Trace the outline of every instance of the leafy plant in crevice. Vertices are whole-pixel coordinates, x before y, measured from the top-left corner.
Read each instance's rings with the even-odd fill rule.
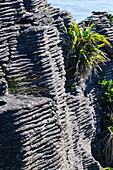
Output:
[[[111,167],[105,167],[104,170],[113,170]]]
[[[110,126],[106,128],[104,132],[101,132],[101,138],[99,144],[100,145],[98,149],[99,153],[99,161],[102,165],[103,166],[107,168],[110,167],[108,168],[113,168],[113,133],[110,132],[113,127],[111,126]]]
[[[101,108],[102,106],[104,113],[105,111],[105,116],[103,116],[104,118],[102,119],[104,119],[108,122],[107,125],[108,126],[109,126],[113,125],[113,115],[112,117],[113,113],[113,79],[106,80],[106,78],[102,79],[104,80],[98,82],[98,83],[100,86],[102,92],[99,100],[101,103]]]
[[[16,78],[12,78],[7,81],[8,83],[8,90],[10,94],[17,94],[20,87],[20,85],[19,81],[16,80]]]
[[[93,68],[96,74],[97,70],[97,66],[100,70],[101,69],[99,65],[100,62],[104,63],[109,59],[106,57],[106,53],[105,53],[101,50],[101,46],[102,47],[106,44],[110,45],[110,44],[107,39],[109,38],[107,36],[101,35],[97,33],[92,32],[94,25],[95,24],[91,24],[89,28],[88,28],[84,26],[82,28],[75,22],[70,24],[70,28],[67,34],[68,35],[68,39],[66,47],[67,55],[65,62],[66,62],[66,67],[67,73],[70,69],[74,71],[72,71],[78,79],[85,79],[89,76],[91,75]]]
[[[113,21],[113,15],[111,14],[109,14],[109,18],[112,23]]]
[[[113,108],[112,110],[113,102],[113,79],[106,80],[106,78],[102,79],[104,80],[98,82],[98,84],[100,84],[101,89],[103,92],[101,99],[102,100],[101,104],[102,104],[101,106],[104,113],[102,115],[102,121],[101,119],[103,125],[102,129],[104,132],[105,136],[103,136],[102,143],[101,142],[102,147],[102,151],[101,155],[102,157],[101,159],[103,163],[107,166],[109,166],[113,168]]]
[[[50,18],[49,17],[48,22],[52,24],[54,22],[54,18]]]
[[[103,100],[109,102],[107,103],[112,103],[113,101],[113,79],[107,80],[105,79],[97,83],[101,85],[101,89],[102,87],[104,91],[104,94],[102,98]]]
[[[8,80],[7,79],[8,85],[8,90],[9,94],[13,94],[28,95],[39,96],[46,95],[46,94],[48,90],[48,89],[42,86],[39,86],[33,83],[35,80],[36,82],[36,77],[34,80],[34,77],[30,76],[32,77],[29,77],[25,79],[18,80],[18,77],[12,78]]]
[[[45,4],[42,6],[46,7],[50,6],[50,4],[46,3],[48,4]]]

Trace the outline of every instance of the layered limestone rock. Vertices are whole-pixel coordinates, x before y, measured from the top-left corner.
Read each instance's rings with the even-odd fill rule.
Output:
[[[100,164],[96,161],[92,155],[91,148],[92,137],[93,137],[96,130],[95,126],[95,114],[94,109],[89,100],[89,99],[84,96],[78,96],[67,94],[65,91],[65,72],[62,46],[63,30],[64,26],[68,27],[70,22],[74,20],[68,12],[53,8],[46,0],[2,0],[0,3],[0,78],[0,114],[1,118],[0,125],[1,128],[0,133],[0,168],[5,169],[36,169],[43,170],[41,169],[66,170],[100,170],[101,168]]]
[[[98,72],[98,75],[96,76],[93,75],[92,77],[86,84],[85,96],[90,99],[91,102],[93,107],[95,110],[97,123],[96,124],[97,129],[96,133],[96,137],[94,142],[92,145],[93,150],[93,154],[98,161],[101,162],[102,166],[106,166],[113,167],[113,161],[112,156],[113,148],[111,143],[110,145],[109,138],[110,134],[108,131],[108,126],[112,125],[112,120],[110,123],[110,118],[113,118],[112,102],[111,105],[107,105],[107,101],[105,102],[103,102],[101,97],[103,96],[103,88],[98,84],[103,80],[108,80],[113,79],[113,63],[112,59],[113,55],[113,22],[112,20],[113,16],[107,12],[106,11],[100,12],[102,11],[98,12],[93,12],[93,15],[87,18],[82,22],[79,24],[81,25],[85,24],[87,26],[93,23],[95,24],[94,28],[93,32],[94,31],[101,34],[107,36],[105,37],[109,37],[109,40],[108,40],[111,44],[111,46],[106,45],[104,50],[105,50],[110,61],[106,62],[106,64],[105,65],[101,65],[102,70]],[[106,148],[109,148],[111,149],[106,151]],[[99,151],[99,154],[96,153]]]
[[[84,20],[84,21],[79,24],[81,25],[86,24],[84,25],[88,26],[92,23],[94,23],[95,24],[94,29],[94,31],[98,33],[107,36],[105,37],[110,37],[109,40],[109,41],[111,44],[111,46],[106,46],[105,48],[108,54],[112,59],[113,55],[113,48],[112,50],[113,46],[113,19],[112,21],[113,17],[112,14],[107,13],[109,12],[104,11],[101,11],[97,12],[91,12],[94,14],[92,15]]]
[[[0,97],[0,107],[1,111],[0,116],[1,123],[0,136],[0,165],[2,169],[58,169],[61,165],[62,160],[61,135],[61,129],[57,120],[58,120],[55,113],[53,103],[51,99],[42,97],[36,98],[25,96],[19,96],[10,95]]]

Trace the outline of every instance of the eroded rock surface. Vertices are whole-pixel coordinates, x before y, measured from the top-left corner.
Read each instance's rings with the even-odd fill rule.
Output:
[[[96,114],[96,121],[97,119],[96,128],[96,138],[93,144],[92,143],[93,152],[94,157],[95,155],[96,160],[99,160],[104,167],[113,167],[113,161],[112,156],[113,148],[111,143],[107,144],[107,143],[109,140],[110,133],[107,130],[110,125],[112,126],[112,121],[109,119],[113,117],[113,109],[112,111],[113,106],[112,101],[110,105],[107,104],[107,101],[104,101],[102,100],[103,92],[106,93],[103,90],[102,86],[99,85],[99,81],[100,82],[103,80],[107,80],[113,79],[113,59],[112,61],[113,55],[113,27],[112,14],[107,13],[109,12],[103,11],[104,12],[98,11],[100,12],[93,12],[93,15],[87,18],[82,22],[79,24],[81,25],[85,24],[87,26],[93,23],[95,24],[94,28],[93,32],[94,31],[101,34],[107,36],[105,37],[109,37],[108,41],[109,41],[111,45],[110,46],[106,45],[104,50],[107,54],[107,57],[111,60],[107,62],[106,63],[105,65],[101,65],[102,70],[98,72],[98,75],[96,76],[93,75],[92,77],[86,84],[85,96],[90,99],[91,102]],[[109,150],[105,151],[107,145],[110,145],[110,152]],[[99,153],[99,154],[96,153],[100,152]]]
[[[95,111],[88,98],[84,96],[78,96],[67,94],[65,91],[65,72],[62,45],[63,30],[64,26],[68,27],[70,22],[74,20],[68,12],[53,8],[52,6],[48,4],[46,0],[1,0],[0,3],[0,77],[1,75],[0,84],[0,118],[0,168],[5,169],[21,169],[58,170],[98,170],[102,169],[99,163],[93,158],[91,150],[91,142],[96,130],[95,125],[96,122],[95,117]]]

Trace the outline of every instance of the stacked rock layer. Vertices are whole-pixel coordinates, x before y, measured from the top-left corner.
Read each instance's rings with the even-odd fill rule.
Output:
[[[110,137],[109,139],[110,134],[107,129],[108,129],[108,126],[112,125],[112,121],[108,121],[108,120],[113,117],[112,103],[108,108],[107,101],[103,103],[102,97],[105,92],[102,87],[98,84],[103,80],[105,80],[109,81],[110,79],[113,80],[113,59],[112,61],[113,55],[113,16],[107,12],[105,11],[101,11],[97,12],[93,12],[93,15],[87,18],[82,22],[80,24],[81,26],[85,24],[87,26],[94,22],[95,25],[93,31],[94,31],[100,34],[104,35],[109,38],[108,41],[109,41],[111,45],[110,46],[106,45],[104,50],[107,54],[107,57],[111,60],[107,62],[106,63],[105,65],[101,65],[102,70],[98,72],[98,75],[96,76],[93,75],[91,79],[91,80],[86,83],[87,89],[86,87],[85,95],[89,98],[91,102],[93,107],[95,110],[97,121],[96,125],[97,129],[96,134],[96,138],[92,148],[93,148],[93,153],[95,156],[96,160],[100,160],[98,161],[101,162],[102,166],[107,167],[113,167],[113,156],[112,158],[113,148],[111,143],[110,145],[109,141]],[[106,153],[106,147],[109,148],[110,146],[110,152],[108,149]],[[99,154],[96,153],[99,151]],[[109,144],[106,143],[108,142]],[[111,142],[112,143],[112,139]]]
[[[96,130],[95,127],[95,111],[88,98],[81,96],[80,97],[68,94],[65,91],[65,71],[63,57],[62,44],[63,30],[64,26],[68,27],[69,23],[74,20],[68,12],[55,9],[45,0],[1,0],[0,3],[0,91],[0,128],[0,169],[24,169],[28,170],[32,169],[47,170],[100,170],[101,168],[100,164],[93,158],[91,151],[91,146],[92,138]]]

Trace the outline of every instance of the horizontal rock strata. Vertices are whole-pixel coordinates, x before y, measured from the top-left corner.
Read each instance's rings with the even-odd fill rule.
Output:
[[[93,12],[93,15],[87,18],[82,22],[79,24],[81,25],[85,24],[87,26],[91,24],[92,23],[94,23],[95,24],[94,29],[94,31],[98,33],[107,36],[105,37],[109,37],[109,41],[111,45],[112,46],[106,46],[105,48],[108,55],[112,57],[111,58],[113,57],[113,37],[112,39],[113,35],[113,28],[112,15],[105,11],[101,12],[101,11],[99,12]]]
[[[61,165],[62,159],[61,150],[62,152],[61,143],[61,129],[56,115],[54,109],[53,104],[51,99],[45,98],[38,98],[19,96],[14,96],[10,95],[8,96],[0,97],[0,106],[1,110],[0,117],[1,122],[0,137],[0,166],[4,169],[58,169]]]
[[[110,126],[110,121],[107,121],[113,116],[112,113],[112,102],[111,104],[111,108],[107,106],[107,102],[103,102],[101,97],[102,97],[104,92],[103,89],[98,83],[105,79],[108,80],[113,79],[113,63],[112,59],[113,55],[113,26],[112,15],[105,11],[101,12],[93,12],[93,15],[87,18],[82,22],[79,24],[82,25],[85,23],[87,26],[93,23],[95,24],[94,28],[93,32],[94,31],[101,34],[106,36],[109,37],[108,41],[110,42],[111,46],[106,45],[104,50],[105,50],[110,61],[106,62],[106,64],[105,65],[101,65],[102,71],[98,72],[98,76],[95,76],[93,75],[89,83],[89,81],[88,81],[86,86],[87,86],[85,93],[85,94],[90,100],[94,109],[95,109],[97,123],[96,124],[97,131],[96,132],[96,138],[92,145],[93,150],[93,154],[97,160],[99,160],[104,167],[113,167],[112,153],[110,153],[108,154],[105,153],[105,151],[106,143],[110,135],[107,130],[108,126]],[[112,145],[110,149],[112,151]],[[96,153],[100,152],[99,153],[99,154]]]
[[[79,97],[65,93],[65,76],[64,59],[62,47],[63,29],[65,25],[68,29],[69,23],[74,20],[68,12],[53,8],[46,0],[2,0],[0,3],[0,115],[1,119],[0,124],[0,168],[5,169],[27,169],[40,170],[44,169],[55,170],[100,170],[101,168],[100,164],[93,158],[91,151],[91,143],[95,130],[95,115],[93,107],[89,103],[89,99],[83,96]]]

